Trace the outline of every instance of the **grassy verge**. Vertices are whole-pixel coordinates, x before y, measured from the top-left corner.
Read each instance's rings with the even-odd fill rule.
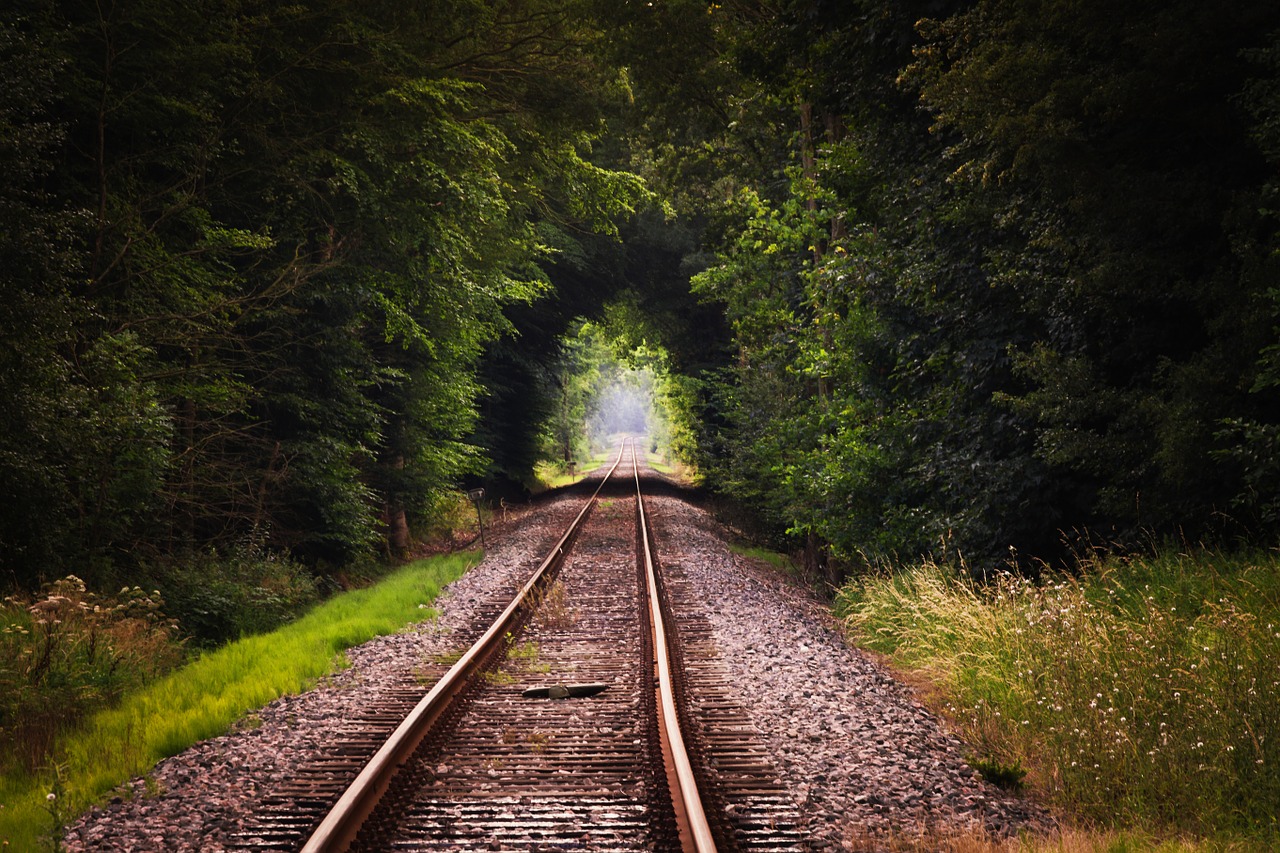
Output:
[[[701,473],[695,466],[651,452],[646,452],[646,463],[654,470],[663,475],[687,485],[696,487],[703,485],[703,478]]]
[[[1029,836],[1014,838],[998,837],[976,827],[951,831],[931,831],[927,829],[888,837],[878,834],[853,837],[847,841],[848,849],[881,853],[1023,853],[1261,853],[1274,848],[1260,847],[1243,841],[1225,842],[1177,838],[1158,838],[1143,832],[1129,831],[1068,829],[1054,832],[1046,837]]]
[[[732,552],[749,560],[768,566],[777,572],[786,576],[803,586],[823,600],[830,600],[833,590],[829,582],[811,571],[807,571],[800,562],[788,555],[764,548],[751,545],[731,542],[728,546]]]
[[[534,474],[537,484],[534,491],[543,491],[573,484],[580,481],[590,472],[613,461],[615,457],[612,451],[605,451],[577,463],[575,472],[572,476],[564,469],[563,464],[544,461],[536,464]]]
[[[570,485],[582,479],[589,468],[586,468],[572,476],[549,463],[541,462],[535,466],[534,476],[536,480],[535,492],[544,491]]]
[[[665,461],[662,457],[654,453],[650,452],[646,454],[646,464],[651,468],[659,473],[671,477],[679,476],[679,470],[674,466]]]
[[[1084,562],[1076,574],[1035,583],[1011,576],[977,587],[956,573],[934,565],[852,583],[840,592],[836,606],[861,644],[888,654],[896,664],[924,676],[941,691],[940,709],[960,727],[975,752],[974,761],[1012,781],[1025,772],[1027,785],[1075,821],[1109,831],[1167,838],[1202,838],[1206,849],[1275,849],[1280,837],[1280,560],[1273,553],[1228,557],[1206,552]]]
[[[783,554],[760,547],[739,543],[731,542],[728,547],[734,553],[752,560],[762,562],[787,575],[796,576],[799,569],[791,558]]]
[[[156,763],[199,741],[223,733],[249,712],[282,695],[303,691],[342,664],[342,652],[373,637],[394,632],[431,614],[428,607],[442,588],[479,559],[477,551],[432,558],[405,566],[374,586],[338,595],[322,603],[296,621],[270,633],[243,638],[207,654],[124,698],[117,707],[95,714],[55,746],[56,767],[36,776],[13,772],[0,779],[0,842],[15,850],[36,850],[49,842],[50,832],[129,779],[145,773]]]

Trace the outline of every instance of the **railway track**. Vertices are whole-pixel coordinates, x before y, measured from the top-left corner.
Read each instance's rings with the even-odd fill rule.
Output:
[[[540,566],[488,626],[472,626],[477,639],[456,661],[436,660],[387,689],[323,760],[300,770],[293,783],[264,800],[255,822],[236,838],[243,849],[323,851],[442,850],[804,850],[796,813],[728,680],[717,666],[709,629],[694,608],[671,605],[681,579],[664,575],[654,548],[641,487],[644,480],[633,443],[624,441],[614,462]]]

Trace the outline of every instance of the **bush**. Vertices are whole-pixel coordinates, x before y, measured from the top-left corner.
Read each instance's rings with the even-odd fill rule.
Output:
[[[161,597],[135,586],[110,596],[91,593],[77,576],[70,576],[45,586],[37,597],[7,597],[0,609],[0,725],[0,742],[17,767],[28,772],[46,764],[54,737],[80,720],[87,712],[174,667],[184,657],[174,622],[164,617]]]
[[[270,631],[299,616],[322,598],[320,581],[304,566],[278,554],[246,545],[224,554],[213,552],[192,555],[160,565],[145,566],[141,570],[149,582],[164,592],[170,613],[193,644],[202,648],[213,648],[244,636]]]
[[[440,490],[429,498],[411,520],[412,535],[418,540],[429,545],[446,544],[450,546],[460,540],[473,540],[478,538],[477,521],[477,509],[466,493],[460,491]],[[489,512],[483,500],[479,506],[488,524]]]
[[[1035,583],[1010,574],[978,587],[960,575],[930,564],[898,576],[859,580],[842,590],[840,604],[847,623],[865,644],[892,654],[899,663],[929,672],[949,697],[945,710],[962,727],[980,762],[1028,768],[1028,780],[1054,801],[1087,820],[1116,827],[1150,827],[1212,836],[1235,833],[1277,841],[1276,806],[1280,799],[1280,565],[1274,557],[1232,561],[1206,554],[1149,561],[1104,560],[1082,566],[1082,575]]]

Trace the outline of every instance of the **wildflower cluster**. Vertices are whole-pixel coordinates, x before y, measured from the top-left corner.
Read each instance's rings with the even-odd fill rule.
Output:
[[[161,596],[137,587],[125,587],[112,596],[91,593],[81,579],[73,575],[46,585],[35,598],[12,596],[3,600],[0,616],[0,743],[16,747],[10,751],[28,769],[44,763],[57,728],[73,723],[84,710],[103,700],[110,700],[129,687],[146,681],[177,664],[183,655],[176,624],[164,616]]]

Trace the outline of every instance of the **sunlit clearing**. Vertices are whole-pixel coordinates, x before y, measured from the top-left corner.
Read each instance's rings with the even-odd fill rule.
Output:
[[[571,477],[597,465],[621,434],[646,437],[645,448],[661,465],[676,460],[687,465],[694,442],[691,421],[697,386],[685,377],[674,376],[668,371],[666,350],[637,337],[634,327],[626,337],[594,322],[583,321],[562,340],[560,355],[548,371],[546,387],[550,405],[541,429],[541,463],[547,473],[543,482],[554,482],[556,477]]]
[[[592,442],[597,443],[615,433],[648,433],[648,415],[653,403],[653,382],[650,370],[638,371],[633,370],[626,373],[602,392],[596,402],[590,430]]]

